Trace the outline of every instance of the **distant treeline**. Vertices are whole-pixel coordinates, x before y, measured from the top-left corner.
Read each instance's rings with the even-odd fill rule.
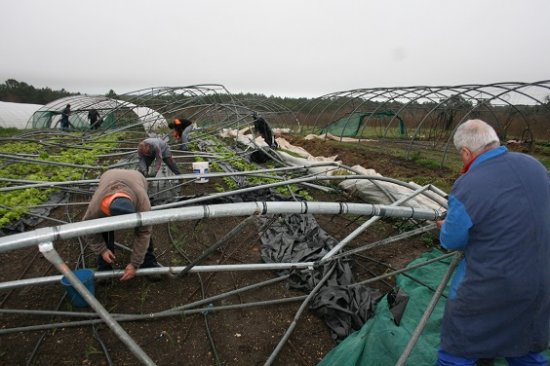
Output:
[[[53,90],[49,87],[37,88],[24,82],[13,79],[9,79],[0,85],[0,101],[19,103],[46,104],[61,98],[69,96],[81,95],[81,92],[69,92],[63,88],[60,90]],[[216,102],[221,103],[233,102],[235,99],[241,102],[252,102],[261,110],[268,110],[281,111],[286,110],[297,111],[312,102],[314,98],[299,98],[271,96],[255,93],[241,93],[237,94],[231,95],[218,94]],[[316,102],[317,109],[332,109],[352,99],[347,97],[340,97]],[[170,96],[161,96],[156,99],[147,98],[143,105],[159,103],[166,99],[171,100]],[[122,99],[126,99],[124,95],[119,96],[111,89],[105,96],[112,98]],[[187,96],[183,95],[182,100],[188,99],[201,100],[195,95],[191,95]],[[378,105],[378,102],[368,102],[371,107]],[[211,96],[204,99],[212,102]],[[133,102],[137,101],[131,98]]]
[[[63,88],[60,90],[53,90],[49,87],[37,88],[24,82],[21,82],[14,79],[9,79],[0,85],[0,101],[20,103],[43,104],[47,104],[58,99],[68,96],[76,95],[80,95],[80,92],[69,92]],[[265,95],[253,93],[235,94],[238,99],[259,99],[268,100],[271,105],[278,105],[291,110],[296,109],[308,101],[308,98],[297,98],[277,97],[273,96],[267,97]],[[117,94],[111,89],[106,95],[107,97],[118,98]],[[230,99],[227,95],[225,98]]]
[[[71,93],[62,88],[61,90],[53,90],[47,87],[38,89],[24,82],[20,82],[14,79],[7,79],[4,84],[0,84],[0,101],[20,103],[41,104],[45,104],[64,97],[74,95],[78,95],[81,93]]]

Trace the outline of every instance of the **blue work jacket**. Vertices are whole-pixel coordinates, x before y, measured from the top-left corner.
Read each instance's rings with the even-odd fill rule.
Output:
[[[503,146],[479,155],[467,172],[456,181],[449,196],[449,208],[447,217],[441,229],[440,240],[444,248],[464,251],[464,256],[455,273],[446,305],[441,332],[441,348],[451,354],[472,358],[515,357],[546,349],[549,339],[550,305],[550,182],[548,171],[535,159],[528,155],[510,152]]]

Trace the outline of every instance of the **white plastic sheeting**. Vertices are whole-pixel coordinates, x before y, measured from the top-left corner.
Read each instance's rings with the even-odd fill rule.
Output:
[[[223,128],[219,133],[220,136],[224,138],[233,138],[238,142],[244,145],[251,147],[260,147],[265,148],[269,147],[268,145],[261,136],[256,136],[251,132],[252,128],[249,126],[246,127],[239,130],[233,129]]]
[[[339,183],[339,187],[348,192],[359,197],[366,203],[379,204],[390,204],[396,200],[405,196],[409,196],[414,190],[395,183],[378,180],[358,179],[346,179]],[[341,163],[341,161],[337,161],[337,155],[329,157],[313,156],[304,149],[290,144],[285,138],[279,137],[276,140],[279,146],[279,150],[273,150],[281,160],[292,166],[304,166],[308,165],[312,162],[328,161]],[[373,169],[369,169],[359,165],[351,166],[352,172],[347,169],[335,169],[333,166],[329,167],[313,167],[309,168],[310,172],[319,175],[327,174],[327,176],[344,175],[353,175],[357,174],[378,177],[384,177]],[[239,142],[248,146],[254,147],[253,141],[260,146],[267,146],[261,137],[256,138],[251,134],[246,134],[248,127],[239,131],[235,130],[224,129],[220,134],[223,137],[233,137]],[[435,209],[440,209],[442,205],[423,195],[419,195],[406,202],[405,206],[422,208],[427,207]],[[413,185],[418,186],[413,182],[409,182]]]
[[[147,107],[143,107],[128,103],[126,103],[125,106],[131,106],[133,111],[138,117],[142,123],[146,131],[148,131],[154,127],[167,127],[167,122],[165,118],[161,114],[154,110]]]
[[[305,140],[312,140],[316,139],[323,140],[329,139],[337,141],[348,142],[360,142],[376,141],[378,140],[368,139],[361,138],[363,139],[354,138],[350,137],[338,136],[328,133],[324,134],[317,135],[313,134],[310,134],[304,137]]]
[[[259,147],[266,148],[270,146],[264,141],[263,137],[256,135],[252,133],[253,127],[248,126],[238,130],[237,129],[223,128],[219,133],[220,137],[227,138],[233,138],[240,143],[252,147]],[[279,136],[284,133],[289,133],[291,129],[285,128],[272,128],[272,132],[274,136]],[[277,137],[277,143],[279,140]]]
[[[0,127],[5,128],[12,127],[20,129],[26,129],[27,122],[36,111],[44,106],[39,104],[16,103],[6,102],[0,101]]]
[[[352,192],[359,197],[366,203],[391,204],[395,200],[411,194],[414,190],[394,183],[382,181],[372,181],[365,179],[348,179],[339,183],[339,187],[348,192]],[[419,195],[402,204],[405,206],[414,207],[424,207],[440,209],[441,205],[422,195]],[[383,177],[373,169],[367,169],[359,165],[351,167],[357,174]]]

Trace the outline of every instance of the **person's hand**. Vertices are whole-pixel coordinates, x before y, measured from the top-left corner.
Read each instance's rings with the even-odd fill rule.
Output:
[[[126,281],[131,279],[135,277],[136,275],[136,269],[131,263],[127,265],[121,278],[120,277],[120,281]]]
[[[101,255],[103,259],[106,263],[111,264],[116,260],[116,258],[114,254],[111,250],[108,249],[101,253]]]
[[[443,225],[445,221],[446,220],[438,220],[437,219],[436,224],[439,229],[441,229],[441,228]]]

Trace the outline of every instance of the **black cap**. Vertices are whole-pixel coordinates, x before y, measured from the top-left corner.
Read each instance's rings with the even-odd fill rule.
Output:
[[[110,210],[111,216],[123,215],[133,213],[137,212],[135,206],[131,200],[125,197],[117,197],[111,202],[110,206]]]

